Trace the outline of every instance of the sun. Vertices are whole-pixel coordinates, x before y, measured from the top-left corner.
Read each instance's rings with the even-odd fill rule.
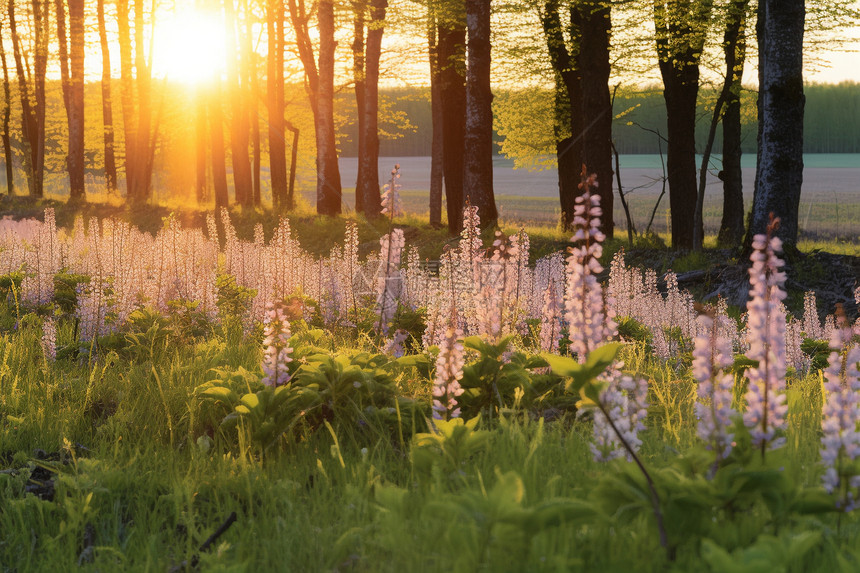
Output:
[[[224,70],[226,58],[225,43],[225,27],[223,21],[214,14],[190,9],[182,9],[165,15],[156,25],[155,41],[153,59],[153,75],[157,77],[166,77],[169,82],[179,82],[191,85],[206,82],[221,74]]]

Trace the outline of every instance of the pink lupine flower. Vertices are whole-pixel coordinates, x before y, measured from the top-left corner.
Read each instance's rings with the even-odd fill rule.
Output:
[[[824,372],[827,399],[823,411],[822,428],[823,432],[821,453],[822,461],[826,469],[823,477],[824,487],[828,492],[841,491],[841,496],[838,502],[840,509],[847,511],[854,509],[857,499],[856,492],[860,487],[860,475],[855,475],[846,469],[845,461],[855,461],[860,454],[860,432],[857,427],[860,422],[860,347],[851,345],[852,331],[843,313],[840,317],[840,328],[834,331],[830,344],[833,351],[828,358],[828,366]]]
[[[601,394],[600,399],[602,407],[594,411],[594,442],[589,446],[596,462],[606,462],[625,456],[628,461],[632,461],[632,455],[622,446],[622,438],[634,453],[638,451],[642,443],[637,433],[645,429],[644,421],[647,416],[647,397],[648,393],[647,382],[643,379],[635,379],[629,376],[622,376],[616,372],[608,386]],[[618,432],[612,429],[613,423]]]
[[[733,435],[730,431],[732,418],[736,413],[732,407],[734,376],[725,372],[733,363],[732,343],[730,339],[721,334],[717,320],[703,313],[697,319],[701,333],[695,338],[693,356],[693,376],[698,382],[696,412],[698,420],[698,436],[714,451],[719,459],[723,458],[731,452]]]
[[[57,333],[56,328],[53,318],[48,317],[43,323],[43,334],[41,338],[41,344],[44,356],[47,362],[54,362],[56,358],[56,337]]]
[[[459,383],[463,376],[464,354],[462,339],[462,333],[459,328],[455,327],[456,321],[451,319],[439,344],[439,352],[436,362],[436,373],[434,382],[433,393],[434,398],[432,407],[434,419],[445,419],[456,418],[460,416],[460,409],[456,398],[463,394],[464,390]]]
[[[399,192],[401,187],[398,182],[400,178],[400,165],[396,164],[394,168],[391,172],[391,177],[388,183],[383,186],[383,191],[381,197],[382,214],[387,215],[391,218],[403,214],[402,204]]]
[[[602,243],[606,236],[599,229],[602,212],[600,206],[600,196],[591,193],[591,189],[596,186],[596,176],[584,177],[580,186],[582,193],[576,200],[573,223],[575,228],[575,233],[571,240],[577,244],[569,249],[570,254],[567,267],[567,286],[565,306],[565,319],[569,327],[572,351],[576,353],[578,360],[583,362],[590,351],[609,340],[617,332],[611,305],[605,304],[602,288],[596,277],[603,269],[599,262],[599,258],[602,254]]]
[[[781,309],[781,301],[787,296],[782,287],[785,281],[785,273],[780,271],[783,263],[775,254],[781,250],[782,241],[777,237],[771,237],[771,233],[776,229],[777,219],[768,226],[768,235],[756,235],[753,240],[752,266],[750,270],[751,298],[747,305],[748,311],[747,327],[749,346],[747,357],[758,362],[758,367],[748,369],[749,389],[746,395],[747,409],[744,415],[745,425],[751,430],[754,446],[761,446],[763,455],[768,445],[775,447],[781,446],[785,439],[777,439],[776,432],[785,428],[785,418],[788,408],[784,392],[786,368],[785,330],[786,322],[785,313]]]
[[[262,365],[264,376],[262,381],[265,385],[274,387],[286,384],[290,380],[290,376],[287,364],[292,361],[290,354],[293,349],[289,347],[289,340],[291,336],[290,325],[285,313],[284,304],[270,304],[266,307],[266,314],[263,322],[264,326],[264,357]]]

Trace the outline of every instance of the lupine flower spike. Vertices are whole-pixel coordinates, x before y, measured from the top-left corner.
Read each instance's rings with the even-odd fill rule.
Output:
[[[698,400],[696,404],[696,413],[698,420],[698,435],[716,454],[718,460],[722,459],[731,452],[733,445],[733,435],[730,430],[735,412],[732,407],[734,376],[725,372],[733,363],[732,341],[722,333],[718,320],[723,317],[715,317],[708,313],[703,313],[698,317],[699,333],[694,342],[693,361],[693,376],[698,382]]]
[[[41,338],[41,344],[44,355],[47,362],[54,362],[56,358],[56,327],[53,318],[47,318],[43,324],[43,334]]]
[[[779,219],[772,219],[765,234],[756,235],[753,240],[752,266],[749,271],[751,286],[751,299],[748,303],[748,339],[750,347],[747,353],[747,357],[758,362],[758,367],[748,369],[749,389],[746,394],[747,409],[744,415],[745,425],[750,429],[754,445],[761,448],[763,458],[768,447],[775,448],[784,444],[784,438],[777,438],[777,432],[785,428],[787,408],[785,393],[786,358],[785,335],[786,321],[784,309],[781,303],[786,294],[782,287],[785,281],[785,273],[780,271],[783,263],[775,254],[781,250],[782,241],[773,235],[778,226]]]
[[[832,352],[829,357],[828,366],[824,372],[827,400],[824,407],[822,425],[823,432],[821,458],[826,469],[823,478],[823,484],[828,493],[838,492],[837,507],[846,512],[855,509],[860,491],[860,475],[850,469],[860,454],[860,432],[857,427],[860,422],[860,346],[851,346],[852,330],[840,306],[838,312],[838,327],[834,332],[830,342]]]
[[[382,208],[381,213],[393,219],[395,216],[402,215],[402,204],[399,192],[401,187],[398,182],[400,178],[400,165],[396,164],[394,168],[391,172],[391,177],[388,183],[383,186],[383,190],[381,198],[381,204]]]
[[[456,310],[452,308],[451,317],[439,345],[439,352],[436,362],[436,372],[433,390],[433,403],[432,407],[434,419],[448,419],[460,417],[460,409],[456,398],[465,393],[459,382],[463,376],[464,354],[461,331],[457,326]]]
[[[290,379],[288,363],[292,361],[290,354],[293,349],[289,347],[288,342],[291,336],[290,325],[285,313],[285,309],[282,303],[271,304],[267,305],[264,321],[264,357],[262,365],[264,376],[262,381],[265,385],[273,387],[286,384]]]

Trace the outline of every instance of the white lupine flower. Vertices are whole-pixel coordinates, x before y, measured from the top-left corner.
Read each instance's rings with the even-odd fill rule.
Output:
[[[717,321],[703,313],[698,319],[700,334],[695,338],[693,356],[693,376],[698,382],[696,412],[698,420],[698,436],[716,452],[718,458],[723,458],[731,452],[733,435],[730,431],[732,418],[736,413],[732,407],[734,376],[725,372],[733,364],[733,357],[731,340],[721,334]]]
[[[841,327],[834,332],[830,342],[833,352],[829,355],[828,366],[824,372],[827,397],[823,412],[822,427],[823,432],[821,454],[822,462],[826,469],[823,477],[824,487],[830,492],[842,490],[842,497],[839,501],[840,508],[846,511],[853,510],[857,501],[856,492],[850,491],[860,489],[860,476],[851,474],[844,470],[845,466],[839,460],[854,461],[860,456],[860,432],[857,427],[860,422],[860,346],[851,346],[852,332],[843,314],[841,318]]]
[[[782,241],[778,238],[759,234],[754,237],[752,245],[754,250],[751,257],[753,263],[750,269],[751,299],[748,303],[748,339],[750,347],[746,357],[758,361],[758,366],[747,371],[749,389],[746,395],[747,409],[744,415],[745,425],[750,429],[754,445],[764,447],[780,447],[785,439],[776,439],[776,433],[785,427],[785,419],[788,408],[785,393],[786,358],[785,337],[786,319],[780,304],[786,295],[782,288],[785,281],[785,273],[780,271],[783,263],[775,254],[781,250]]]
[[[559,341],[561,337],[561,306],[557,295],[554,281],[550,281],[547,285],[544,295],[544,304],[543,311],[541,315],[540,334],[540,347],[542,351],[549,352],[557,352],[559,348]]]
[[[402,279],[400,272],[400,266],[403,248],[406,244],[402,229],[394,229],[391,233],[384,236],[380,239],[381,250],[380,255],[381,268],[377,283],[377,307],[379,316],[378,327],[383,333],[387,333],[390,324],[396,312],[401,291]]]
[[[433,403],[432,407],[434,419],[445,419],[456,418],[460,416],[460,409],[456,398],[463,394],[464,390],[459,383],[463,376],[464,354],[461,331],[453,325],[449,324],[439,344],[439,353],[436,360],[436,371],[433,390]],[[455,319],[450,323],[456,323]]]
[[[821,339],[823,335],[823,330],[819,319],[816,301],[816,297],[814,291],[807,291],[804,296],[804,305],[802,329],[806,337],[814,339]]]
[[[289,347],[289,338],[291,337],[290,326],[282,304],[268,304],[264,321],[264,338],[263,342],[264,350],[264,356],[262,366],[264,372],[263,383],[268,386],[278,386],[286,384],[290,380],[290,376],[287,364],[292,361],[290,354],[293,349]]]

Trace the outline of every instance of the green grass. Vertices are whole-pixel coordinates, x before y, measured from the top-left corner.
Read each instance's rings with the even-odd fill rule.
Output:
[[[94,360],[67,358],[46,364],[40,349],[38,318],[28,314],[18,330],[0,336],[0,561],[5,571],[69,570],[81,562],[83,571],[165,571],[196,558],[199,547],[233,511],[238,519],[209,552],[198,554],[205,571],[705,571],[699,541],[681,542],[675,564],[667,563],[648,512],[612,513],[585,524],[565,522],[523,535],[518,529],[493,523],[496,505],[521,496],[517,512],[564,500],[599,501],[600,485],[631,464],[602,465],[593,461],[589,450],[590,422],[567,415],[554,422],[538,422],[526,411],[511,411],[503,422],[485,423],[490,445],[466,459],[454,474],[421,474],[398,436],[379,429],[369,432],[341,420],[332,420],[331,431],[306,432],[261,454],[217,430],[218,418],[194,389],[213,376],[211,368],[246,369],[259,376],[260,343],[231,329],[216,327],[197,340],[173,333],[148,349],[119,344],[115,353],[105,350]],[[652,472],[667,467],[695,447],[695,386],[686,370],[655,363],[642,346],[628,352],[626,365],[651,379],[650,412],[641,456]],[[786,541],[805,531],[824,530],[828,539],[786,569],[790,571],[835,571],[838,558],[850,568],[859,562],[857,518],[844,518],[836,534],[836,517],[802,517],[780,522],[760,505],[708,528],[707,537],[730,549],[748,547],[764,533]],[[821,394],[820,377],[813,375],[790,383],[788,445],[779,453],[786,474],[796,485],[817,485]],[[30,475],[44,464],[57,471],[54,499],[45,501],[23,491]],[[401,376],[397,382],[400,394],[426,402],[430,381],[423,377]],[[320,343],[333,353],[350,346],[371,349],[366,338],[328,336]],[[61,346],[73,343],[73,324],[63,319],[58,337]],[[522,490],[504,490],[509,471],[520,477]],[[407,443],[422,424],[405,421],[402,429]],[[38,460],[38,449],[54,455],[53,461]],[[15,319],[3,310],[4,324]]]

